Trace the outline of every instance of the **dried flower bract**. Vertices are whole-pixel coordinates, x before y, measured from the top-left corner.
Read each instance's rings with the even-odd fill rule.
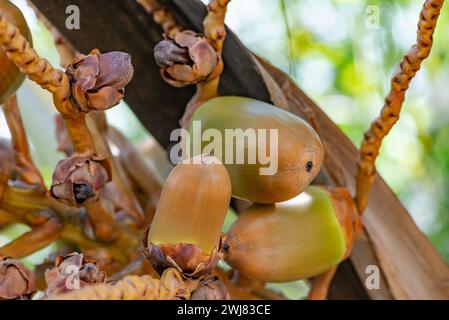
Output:
[[[193,244],[185,244],[181,243],[175,244],[163,244],[157,245],[152,243],[148,245],[144,242],[145,247],[147,248],[145,252],[153,267],[157,272],[161,274],[168,268],[174,268],[180,272],[183,277],[188,278],[200,278],[211,273],[215,268],[220,258],[217,248],[209,255],[206,254],[197,246]]]
[[[110,172],[108,172],[108,162],[104,160],[96,160],[91,157],[74,154],[74,155],[59,162],[53,175],[53,182],[50,191],[51,196],[71,206],[78,207],[82,206],[97,200],[103,188],[110,179]]]
[[[185,30],[168,39],[162,41],[155,47],[154,52],[156,61],[161,68],[161,75],[166,82],[175,87],[182,87],[198,83],[212,77],[219,61],[218,57],[212,46],[208,42],[202,35],[189,30]]]
[[[69,66],[66,72],[70,81],[72,93],[72,100],[79,110],[85,112],[96,110],[106,110],[118,104],[124,95],[124,87],[131,81],[134,71],[131,62],[131,55],[121,52],[112,52],[101,54],[98,50],[94,50],[88,55],[78,60]]]
[[[34,274],[19,262],[18,261],[8,257],[0,257],[0,300],[5,299],[11,300],[12,299],[29,299],[35,291],[35,279]]]

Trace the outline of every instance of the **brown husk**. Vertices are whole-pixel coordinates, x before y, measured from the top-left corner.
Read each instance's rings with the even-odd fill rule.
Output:
[[[161,68],[161,75],[164,80],[171,85],[178,88],[198,83],[207,79],[213,74],[219,62],[219,58],[213,47],[209,44],[206,38],[202,35],[189,30],[185,30],[174,35],[156,45],[154,51],[156,61]]]
[[[18,261],[9,257],[0,257],[0,300],[4,299],[8,300],[17,299],[31,299],[35,291],[35,278],[33,273]]]
[[[214,270],[220,258],[216,248],[211,255],[205,255],[201,249],[197,246],[192,244],[165,244],[157,245],[152,243],[146,247],[145,255],[150,261],[154,269],[160,274],[165,270],[169,268],[174,268],[178,270],[184,278],[197,279],[209,274]]]
[[[70,157],[59,162],[56,167],[53,176],[53,182],[50,191],[50,195],[60,201],[74,207],[79,207],[95,201],[98,199],[103,188],[111,178],[109,163],[106,159],[96,159],[93,157],[75,154]]]
[[[118,104],[123,97],[124,87],[131,81],[134,71],[131,62],[131,56],[126,53],[116,51],[102,54],[97,50],[93,50],[90,54],[81,58],[70,65],[67,69],[66,74],[68,75],[71,86],[72,96],[72,101],[80,111],[86,112],[94,110],[106,110]]]

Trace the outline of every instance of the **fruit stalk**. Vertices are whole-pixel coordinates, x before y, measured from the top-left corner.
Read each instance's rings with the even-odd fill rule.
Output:
[[[310,300],[324,300],[327,298],[328,294],[329,288],[337,270],[338,266],[334,266],[323,274],[319,275],[312,280],[312,286],[308,296],[309,301]]]
[[[204,81],[198,83],[196,93],[188,103],[184,114],[179,124],[184,128],[189,126],[193,113],[205,102],[218,96],[218,91],[221,75],[224,69],[224,65],[222,57],[223,45],[227,34],[225,26],[225,18],[227,10],[227,6],[230,0],[211,0],[208,6],[208,14],[203,22],[204,34],[209,43],[214,49],[218,58],[218,62],[212,74]]]
[[[208,6],[208,14],[203,22],[204,30],[204,37],[190,30],[182,30],[176,27],[168,28],[168,26],[172,26],[176,23],[167,9],[160,5],[160,1],[148,0],[137,0],[146,8],[148,12],[153,13],[156,8],[163,12],[161,16],[168,19],[162,19],[155,16],[155,21],[163,25],[166,38],[155,47],[154,53],[156,61],[161,67],[161,75],[164,80],[176,88],[194,84],[198,86],[195,94],[188,103],[180,124],[184,128],[188,126],[192,115],[201,104],[217,96],[220,77],[224,67],[222,59],[222,51],[226,33],[224,22],[228,4],[231,0],[211,0]]]
[[[106,196],[114,205],[117,209],[122,210],[133,220],[137,227],[142,226],[145,220],[143,211],[136,197],[132,191],[128,178],[121,162],[118,157],[113,156],[107,140],[107,134],[110,129],[107,121],[106,114],[102,111],[98,111],[93,113],[88,114],[87,119],[88,126],[93,136],[97,149],[100,151],[104,158],[110,158],[111,160],[112,183],[111,183],[105,188]],[[124,151],[120,149],[120,154]]]
[[[8,58],[15,63],[18,68],[32,80],[53,94],[53,100],[56,108],[61,114],[66,123],[68,131],[76,152],[80,155],[95,158],[96,154],[95,144],[88,128],[85,118],[85,113],[97,109],[104,110],[117,104],[122,97],[121,90],[130,80],[133,72],[129,56],[122,53],[111,53],[102,55],[96,50],[92,51],[90,55],[84,57],[69,67],[67,74],[52,67],[45,59],[41,59],[16,27],[8,21],[3,11],[0,10],[0,45],[7,53]],[[89,78],[89,87],[82,86],[82,79]],[[103,167],[106,162],[99,162],[93,159]]]
[[[359,212],[363,213],[367,205],[370,191],[375,175],[375,161],[379,154],[379,149],[384,138],[399,119],[406,92],[409,86],[411,81],[419,70],[423,61],[429,56],[433,42],[433,36],[444,0],[427,0],[424,5],[420,14],[420,19],[418,24],[417,41],[405,55],[400,64],[397,70],[392,77],[390,91],[386,97],[385,102],[379,117],[374,120],[364,135],[359,154],[358,167],[356,182],[357,183],[355,200]]]
[[[161,0],[137,0],[138,3],[143,6],[145,10],[149,13],[153,15],[154,21],[159,24],[162,28],[165,36],[170,37],[181,31],[181,27],[178,25],[174,16],[170,10],[164,6]]]
[[[147,165],[143,156],[136,148],[120,131],[113,127],[109,127],[105,135],[110,142],[120,149],[119,159],[122,167],[129,178],[143,191],[146,201],[141,204],[145,209],[145,221],[149,224],[153,218],[162,188],[162,183],[149,166]]]
[[[47,60],[40,58],[30,44],[15,26],[8,21],[4,12],[0,9],[0,45],[7,53],[8,58],[15,63],[21,72],[26,74],[30,79],[38,84],[44,89],[52,93],[55,106],[65,119],[73,119],[80,115],[76,108],[70,101],[71,93],[68,77],[63,72],[52,67]],[[88,139],[82,144],[80,144],[80,149],[89,149],[92,144],[92,140]]]
[[[3,107],[3,110],[8,127],[10,132],[15,164],[17,168],[20,180],[27,184],[36,186],[46,190],[46,188],[40,173],[34,164],[30,152],[27,137],[21,118],[16,96],[14,96],[8,100]]]
[[[15,239],[6,245],[0,248],[0,255],[11,256],[17,259],[26,257],[46,247],[60,238],[62,227],[61,221],[56,217],[48,217],[46,221],[36,226],[33,226],[32,230]]]

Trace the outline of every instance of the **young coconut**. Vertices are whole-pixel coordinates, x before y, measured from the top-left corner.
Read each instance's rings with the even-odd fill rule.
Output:
[[[144,240],[147,255],[155,270],[160,273],[170,267],[174,267],[186,278],[198,278],[211,272],[215,267],[218,261],[221,242],[221,229],[231,200],[231,183],[230,178],[225,168],[215,157],[201,155],[185,161],[176,166],[167,179],[162,191],[154,219]]]
[[[318,135],[310,125],[300,118],[288,112],[267,103],[252,99],[241,97],[229,96],[216,98],[208,101],[195,112],[190,129],[191,142],[202,141],[200,153],[209,153],[204,150],[211,142],[201,138],[205,130],[219,132],[221,140],[214,139],[213,144],[218,144],[222,152],[222,156],[213,154],[224,163],[231,177],[233,196],[259,203],[274,203],[288,200],[300,194],[319,172],[323,162],[324,153],[322,144]],[[198,151],[191,147],[194,154]],[[200,123],[201,133],[197,128]]]
[[[14,95],[25,79],[25,75],[20,72],[13,62],[8,59],[6,51],[0,48],[0,105],[4,104],[10,97]],[[12,3],[8,0],[0,0],[0,10],[6,17],[6,19],[16,26],[29,42],[31,43],[31,34],[26,21],[21,11]]]
[[[226,261],[234,268],[246,276],[264,282],[281,282],[292,281],[312,277],[325,272],[349,256],[353,241],[361,227],[361,223],[352,199],[345,188],[329,189],[322,187],[310,186],[299,196],[288,201],[269,205],[256,204],[247,209],[230,228],[223,246]]]

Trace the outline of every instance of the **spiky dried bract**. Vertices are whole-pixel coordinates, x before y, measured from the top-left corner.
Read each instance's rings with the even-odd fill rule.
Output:
[[[419,70],[424,59],[429,56],[433,41],[433,36],[444,0],[427,0],[424,5],[420,15],[417,34],[417,44],[413,45],[404,57],[392,78],[390,91],[385,100],[385,103],[378,118],[374,120],[369,129],[365,132],[360,151],[360,157],[358,164],[356,195],[356,202],[358,210],[361,213],[365,210],[375,174],[375,161],[378,155],[381,144],[384,138],[398,120],[406,92],[409,86],[411,81]]]
[[[106,168],[108,168],[107,161],[103,160],[96,160],[91,157],[75,154],[70,157],[59,162],[54,172],[52,185],[50,191],[50,195],[56,199],[69,205],[75,207],[79,207],[98,200],[102,189],[110,179],[110,174]]]
[[[102,54],[97,50],[93,50],[90,54],[79,59],[68,66],[66,73],[68,75],[71,86],[73,104],[80,110],[86,112],[97,110],[105,110],[113,107],[119,103],[123,97],[124,87],[131,81],[134,72],[130,55],[122,52],[111,52]]]
[[[217,55],[214,49],[202,35],[189,30],[185,30],[176,34],[172,37],[162,41],[154,47],[154,53],[156,61],[161,68],[161,73],[162,77],[166,82],[175,87],[182,87],[198,83],[206,80],[213,76],[215,70],[219,60]]]
[[[47,285],[47,289],[45,292],[45,296],[49,296],[66,293],[75,289],[79,289],[94,284],[105,283],[106,279],[106,274],[99,270],[95,262],[85,259],[83,254],[73,253],[65,256],[57,256],[55,263],[55,267],[46,271],[45,274],[45,278]]]
[[[169,300],[190,299],[190,291],[187,285],[183,280],[179,272],[173,269],[168,269],[162,274],[161,279],[155,279],[150,276],[127,276],[122,280],[112,284],[101,284],[89,286],[79,290],[64,294],[51,296],[47,299],[52,300]]]
[[[9,300],[14,299],[29,299],[35,291],[35,278],[33,273],[18,261],[8,257],[0,257],[0,300],[5,299]]]

